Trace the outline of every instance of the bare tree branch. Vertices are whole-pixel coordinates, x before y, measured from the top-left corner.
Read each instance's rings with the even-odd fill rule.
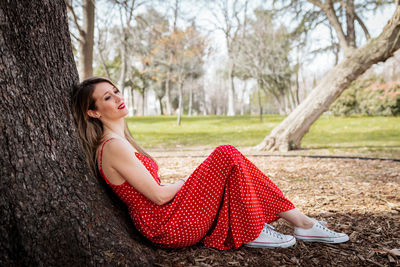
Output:
[[[350,47],[345,35],[342,27],[334,9],[332,0],[326,0],[326,2],[322,9],[325,12],[330,23],[335,30],[336,33],[339,40],[340,45],[343,50],[345,55],[349,54]],[[316,0],[307,0],[310,2],[314,2]]]
[[[321,8],[322,9],[324,9],[324,4],[319,0],[306,0],[313,4]]]
[[[352,14],[357,22],[358,22],[362,29],[366,38],[366,40],[369,40],[371,38],[369,32],[361,18],[358,16],[354,9],[349,7],[345,1],[341,0],[339,0],[341,4],[346,10],[346,12],[348,12]]]
[[[72,15],[74,24],[79,32],[81,34],[79,35],[84,35],[85,33],[82,29],[78,21],[79,20],[76,14],[72,5],[72,1],[71,3],[70,0],[66,0],[65,2],[67,6],[68,9]],[[78,38],[77,40],[79,40]]]

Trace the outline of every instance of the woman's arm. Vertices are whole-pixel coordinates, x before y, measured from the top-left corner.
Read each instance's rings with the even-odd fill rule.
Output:
[[[162,205],[172,200],[180,189],[184,183],[184,181],[180,180],[173,184],[165,185],[159,185],[144,166],[140,160],[135,155],[135,151],[131,145],[122,140],[116,139],[109,143],[107,151],[109,162],[106,162],[131,185],[151,201],[158,205]]]

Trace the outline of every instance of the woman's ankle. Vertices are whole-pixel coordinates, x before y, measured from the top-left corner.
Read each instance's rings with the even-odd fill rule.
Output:
[[[313,227],[315,223],[311,218],[307,218],[307,219],[300,221],[296,227],[304,229],[309,229]]]

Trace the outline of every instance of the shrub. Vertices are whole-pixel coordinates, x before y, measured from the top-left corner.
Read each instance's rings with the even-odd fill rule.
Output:
[[[369,77],[371,78],[357,80],[350,85],[348,89],[344,91],[340,97],[333,103],[329,109],[334,115],[348,115],[355,114],[378,115],[393,116],[400,115],[400,83],[398,82],[385,83],[381,80],[375,77]]]

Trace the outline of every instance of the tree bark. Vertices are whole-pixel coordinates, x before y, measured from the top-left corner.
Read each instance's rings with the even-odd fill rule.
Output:
[[[354,23],[355,19],[354,12],[355,14],[354,7],[354,0],[347,0],[347,5],[350,10],[347,10],[346,8],[346,26],[347,30],[346,35],[347,41],[348,39],[349,46],[354,47],[356,47],[356,40],[355,27]]]
[[[91,175],[85,162],[70,108],[71,85],[79,79],[72,52],[64,0],[38,1],[0,1],[0,81],[1,85],[0,126],[0,148],[2,152],[0,192],[0,265],[9,266],[60,266],[135,265],[140,266],[151,265],[154,257],[151,245],[136,232],[125,208],[110,192],[105,185]]]
[[[302,103],[286,118],[258,145],[255,148],[259,150],[274,150],[285,151],[300,148],[300,144],[303,137],[308,131],[314,121],[318,119],[321,114],[327,110],[332,102],[339,97],[342,92],[347,88],[349,84],[357,78],[374,64],[384,61],[393,55],[395,51],[400,48],[400,11],[399,0],[397,0],[397,5],[394,15],[377,38],[372,39],[364,46],[357,49],[341,63],[333,68],[319,83]]]
[[[94,30],[95,6],[94,4],[95,0],[83,0],[82,10],[83,14],[83,23],[82,27],[83,32],[81,34],[79,45],[79,63],[80,69],[79,73],[81,79],[83,79],[93,76],[93,66],[92,68],[93,60],[94,34]]]

